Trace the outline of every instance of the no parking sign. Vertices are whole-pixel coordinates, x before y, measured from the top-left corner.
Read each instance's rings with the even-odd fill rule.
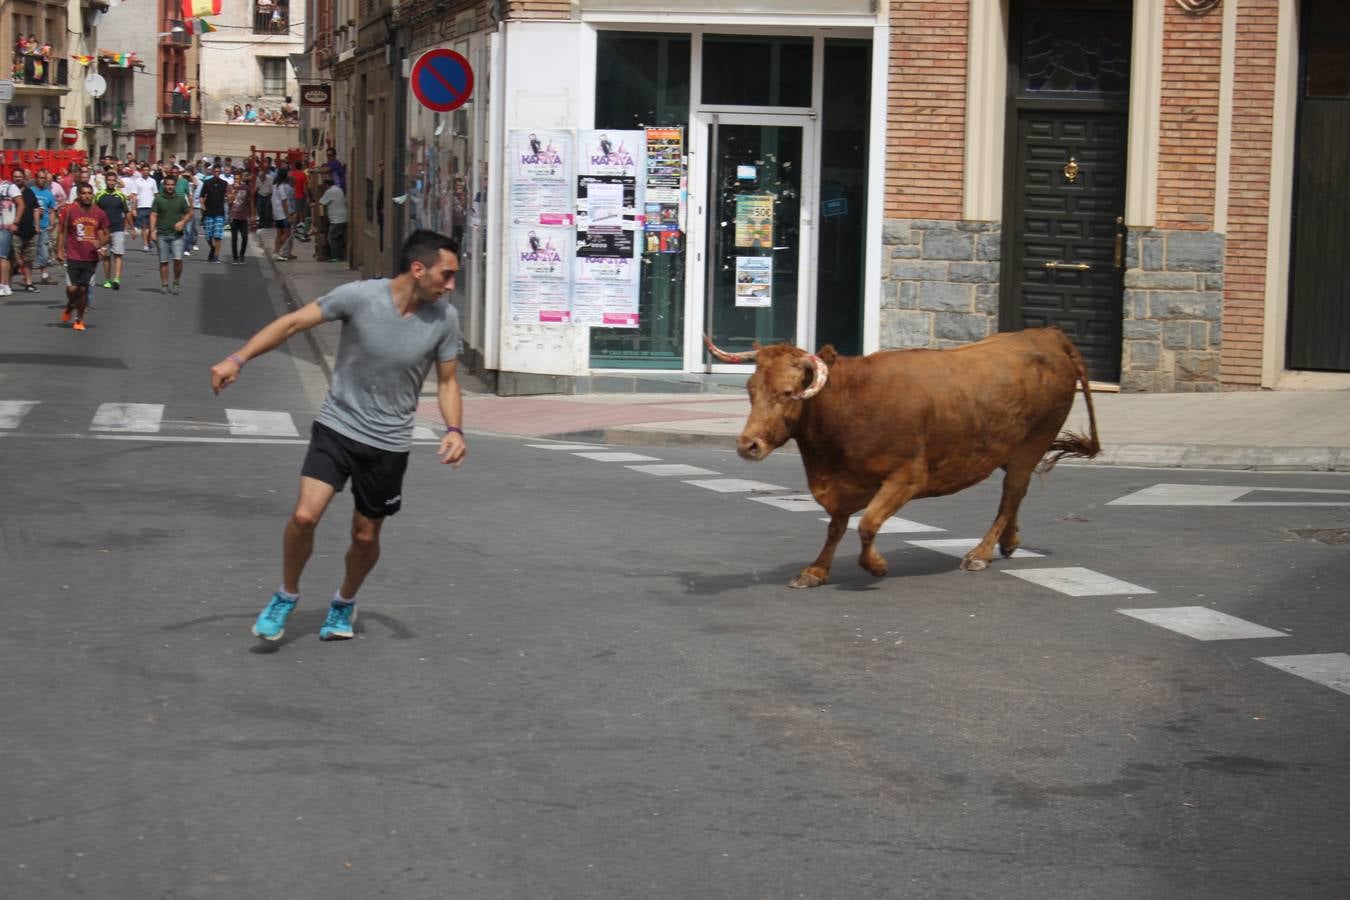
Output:
[[[435,112],[448,112],[457,109],[469,100],[474,86],[474,78],[471,66],[464,56],[454,51],[442,48],[430,50],[419,57],[412,67],[410,75],[411,88],[418,101],[427,108]]]

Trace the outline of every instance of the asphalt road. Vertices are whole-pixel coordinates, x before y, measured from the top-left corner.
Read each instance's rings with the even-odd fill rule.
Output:
[[[132,253],[129,284],[115,296],[99,291],[86,334],[55,326],[54,290],[0,303],[0,406],[14,421],[0,432],[0,597],[7,620],[0,646],[0,897],[504,897],[1342,898],[1350,894],[1350,694],[1257,660],[1350,652],[1344,605],[1350,570],[1347,518],[1347,477],[1061,467],[1034,483],[1022,513],[1023,546],[1044,556],[1001,560],[985,573],[961,573],[956,557],[908,542],[979,537],[995,512],[997,483],[907,507],[900,516],[932,529],[882,535],[891,576],[878,581],[856,567],[856,536],[845,538],[829,585],[804,592],[785,588],[825,537],[819,513],[756,502],[805,489],[797,459],[782,454],[755,466],[720,451],[661,447],[644,460],[595,460],[530,441],[470,434],[470,460],[458,471],[439,465],[429,444],[415,448],[402,512],[386,526],[382,560],[363,593],[357,640],[322,644],[315,634],[340,573],[350,499],[342,494],[325,523],[285,640],[264,647],[249,636],[250,623],[279,580],[279,543],[304,449],[301,439],[231,432],[226,408],[286,412],[305,435],[323,385],[304,341],[250,365],[243,380],[219,399],[208,390],[206,368],[281,308],[258,268],[189,264],[182,297],[160,297],[147,257]],[[1264,637],[1203,641],[1116,610],[1204,607],[1274,632]],[[1163,483],[1262,489],[1213,506],[1122,505],[1114,502]],[[1126,583],[1126,593],[1073,596],[1008,573],[1071,566]],[[164,404],[155,432],[94,432],[90,425],[102,403]],[[720,476],[765,481],[775,490],[723,493],[688,483]],[[660,476],[628,465],[692,464],[718,474]]]

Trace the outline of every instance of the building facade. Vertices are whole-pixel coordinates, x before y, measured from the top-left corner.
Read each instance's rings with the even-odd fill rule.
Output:
[[[286,150],[299,146],[298,118],[284,114],[298,107],[298,84],[292,57],[303,52],[305,30],[304,5],[290,0],[247,0],[239,3],[224,3],[221,14],[210,19],[216,30],[199,36],[202,76],[200,98],[203,127],[203,151],[213,155],[243,157],[253,145],[269,151]],[[246,118],[236,119],[235,109]]]
[[[71,87],[72,77],[79,69],[68,56],[82,45],[84,37],[78,3],[74,6],[76,14],[72,19],[71,6],[66,0],[7,0],[0,8],[0,44],[9,59],[0,78],[12,82],[12,98],[4,105],[3,148],[17,150],[48,150],[67,149],[61,140],[61,131],[67,120],[63,108]]]
[[[496,374],[502,392],[586,389],[605,377],[697,382],[746,370],[712,361],[701,347],[704,333],[729,350],[780,340],[850,352],[959,345],[1004,330],[1055,323],[1082,348],[1094,381],[1129,391],[1191,391],[1350,385],[1350,265],[1344,252],[1349,189],[1350,9],[1330,0],[766,0],[737,4],[643,0],[513,0],[479,3],[345,1],[330,7],[337,29],[314,64],[335,90],[326,135],[349,165],[354,264],[366,275],[390,271],[397,242],[411,227],[434,226],[462,237],[465,274],[457,293],[473,364]],[[468,103],[440,113],[417,97],[412,69],[427,50],[452,50],[470,63],[476,78]],[[582,171],[620,158],[589,153],[587,141],[615,142],[639,152],[636,193],[624,194],[621,175]],[[631,304],[610,315],[602,278],[635,270]],[[616,204],[614,228],[585,230],[589,206],[603,196]],[[523,146],[568,152],[553,187],[534,167],[544,155]],[[597,249],[628,259],[607,273],[583,257]],[[537,246],[556,246],[560,268],[541,265]],[[552,195],[545,215],[529,205]]]

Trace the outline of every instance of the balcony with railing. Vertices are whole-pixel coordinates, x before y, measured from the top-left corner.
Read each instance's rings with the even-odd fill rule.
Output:
[[[253,18],[253,34],[287,34],[290,26],[289,7],[289,0],[256,0],[255,10]]]
[[[47,58],[35,55],[16,55],[11,77],[17,87],[40,87],[65,89],[69,87],[69,60],[64,58]]]
[[[180,118],[199,118],[200,114],[195,91],[185,95],[177,90],[169,90],[162,93],[160,113],[161,117]]]

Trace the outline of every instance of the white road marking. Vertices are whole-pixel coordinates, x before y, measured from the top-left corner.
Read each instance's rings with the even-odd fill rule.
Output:
[[[1350,653],[1323,653],[1272,657],[1256,657],[1255,660],[1326,686],[1343,693],[1350,694]]]
[[[689,480],[683,483],[722,493],[739,493],[759,491],[768,492],[779,492],[789,490],[785,487],[751,480],[727,478],[723,479]]]
[[[1281,637],[1288,637],[1286,633],[1250,622],[1209,608],[1196,606],[1185,607],[1120,609],[1117,612],[1202,641]]]
[[[0,401],[0,429],[10,429],[17,428],[28,412],[37,405],[39,401]]]
[[[980,538],[954,538],[950,539],[935,539],[913,540],[907,541],[909,544],[959,558],[963,558],[967,552],[979,544]],[[1031,550],[1018,547],[1014,552],[1011,558],[1043,558],[1044,554]]]
[[[604,450],[605,448],[601,445],[575,444],[528,444],[527,447],[545,450],[564,450],[568,451],[589,450]]]
[[[159,431],[164,410],[164,404],[116,403],[104,403],[99,406],[90,427],[91,431],[151,433]]]
[[[226,408],[226,414],[229,421],[231,434],[246,436],[297,437],[298,433],[292,418],[288,413],[271,411],[230,409]]]
[[[434,441],[439,442],[439,436],[429,427],[422,425],[415,425],[412,437],[413,441]]]
[[[1154,591],[1081,567],[1006,569],[1004,573],[1074,597],[1100,596],[1126,594],[1154,594]]]
[[[1230,505],[1248,507],[1317,506],[1350,506],[1350,490],[1326,489],[1277,488],[1247,486],[1177,484],[1162,483],[1154,485],[1111,501],[1106,505],[1145,506],[1223,506]],[[1257,501],[1239,502],[1241,497],[1254,492],[1269,493],[1316,494],[1338,496],[1344,500],[1312,501]]]
[[[645,465],[630,465],[625,468],[658,476],[683,476],[718,475],[719,473],[715,471],[695,466],[682,464],[649,464]]]
[[[598,461],[611,462],[658,462],[660,458],[627,452],[578,452],[573,455],[580,457]]]
[[[790,511],[806,511],[819,512],[822,508],[812,495],[808,493],[773,497],[752,497],[748,499]]]
[[[901,533],[941,532],[945,529],[920,523],[897,517],[891,517],[883,522],[878,530],[878,534]],[[850,518],[848,525],[849,530],[857,530],[863,515],[855,515]],[[830,517],[821,517],[819,521],[830,522]]]

